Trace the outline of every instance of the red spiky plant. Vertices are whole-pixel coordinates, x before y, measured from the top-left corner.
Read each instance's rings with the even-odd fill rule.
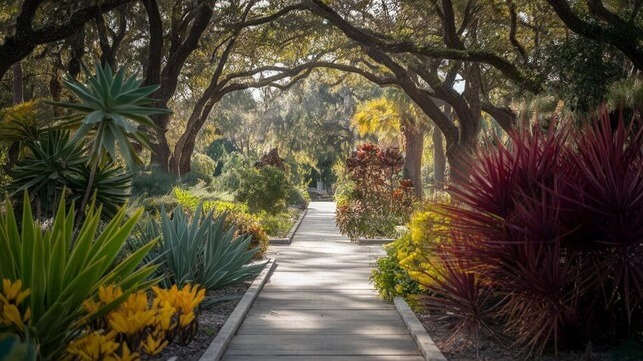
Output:
[[[504,333],[515,340],[514,345],[538,354],[551,345],[557,355],[560,345],[581,346],[592,339],[609,337],[613,340],[641,329],[641,301],[643,293],[643,131],[637,129],[640,117],[625,126],[622,117],[615,128],[611,126],[607,111],[581,128],[568,127],[514,131],[508,146],[496,140],[493,146],[481,147],[467,169],[469,177],[454,180],[451,190],[455,205],[446,206],[450,222],[452,240],[439,255],[446,271],[440,281],[428,287],[435,293],[424,302],[450,311],[461,308],[457,331],[478,332],[491,319],[501,323]]]

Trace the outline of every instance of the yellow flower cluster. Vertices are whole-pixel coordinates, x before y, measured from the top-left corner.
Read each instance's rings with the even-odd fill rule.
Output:
[[[2,279],[2,289],[0,293],[0,326],[14,328],[21,334],[24,330],[26,325],[29,321],[31,317],[31,310],[28,306],[23,315],[20,311],[21,305],[27,298],[31,294],[29,289],[22,290],[22,283],[20,279],[14,282],[8,279]]]
[[[424,205],[424,209],[414,212],[411,217],[410,224],[411,235],[409,244],[399,248],[397,256],[400,261],[400,266],[406,270],[411,278],[415,279],[423,287],[434,284],[436,279],[440,279],[440,273],[439,264],[436,258],[436,251],[440,245],[448,241],[446,236],[449,230],[448,226],[449,220],[444,209],[436,201],[429,201]],[[440,200],[445,203],[449,201],[446,196],[442,196]]]
[[[140,360],[142,354],[156,355],[178,336],[184,345],[190,342],[196,329],[196,310],[205,296],[205,289],[201,289],[197,286],[187,285],[180,289],[175,285],[167,290],[153,286],[155,297],[150,301],[147,294],[142,291],[129,295],[119,306],[110,312],[102,319],[94,323],[91,329],[80,338],[72,342],[67,349],[69,360]],[[121,289],[114,285],[100,286],[97,301],[91,299],[84,302],[84,307],[90,314],[102,307],[123,297]]]

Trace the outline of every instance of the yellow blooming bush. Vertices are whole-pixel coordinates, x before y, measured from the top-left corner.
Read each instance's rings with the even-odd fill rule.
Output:
[[[448,232],[448,218],[438,204],[434,201],[429,201],[424,205],[423,209],[413,213],[409,224],[410,234],[410,242],[404,247],[399,247],[397,255],[401,267],[407,271],[410,277],[414,279],[419,283],[424,286],[433,284],[440,273],[436,270],[435,253],[439,245],[446,241],[446,236]]]
[[[185,346],[194,338],[198,325],[197,314],[199,305],[205,296],[205,289],[187,284],[181,290],[175,285],[168,289],[152,287],[154,298],[150,299],[147,293],[140,291],[130,295],[116,308],[109,312],[102,318],[95,320],[82,336],[69,344],[67,360],[138,360],[144,355],[157,355],[170,343],[176,341]],[[99,287],[98,300],[90,299],[82,305],[90,314],[103,306],[123,298],[123,292],[118,286],[108,285]]]
[[[391,300],[398,295],[404,297],[421,293],[429,286],[433,285],[441,276],[441,269],[436,268],[440,264],[437,260],[436,253],[440,246],[446,242],[448,237],[448,217],[439,205],[448,203],[448,195],[438,195],[435,199],[427,201],[422,208],[413,213],[409,222],[409,231],[397,240],[385,246],[387,256],[377,259],[377,268],[373,270],[371,278],[381,297]]]

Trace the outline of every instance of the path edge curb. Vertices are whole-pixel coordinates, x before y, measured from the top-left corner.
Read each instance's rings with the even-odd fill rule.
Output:
[[[361,237],[357,239],[357,243],[360,245],[385,245],[391,243],[396,240],[393,238],[371,238],[373,239],[365,238],[361,238]]]
[[[402,318],[404,323],[427,361],[447,361],[446,357],[441,352],[428,334],[426,330],[415,314],[410,308],[405,300],[401,297],[395,297],[394,300],[395,307]]]
[[[258,295],[266,283],[276,267],[276,259],[270,259],[248,289],[214,339],[199,359],[199,361],[216,361],[220,360],[250,309]]]
[[[269,239],[269,244],[274,245],[290,245],[295,234],[302,222],[304,218],[308,211],[308,208],[303,210],[298,219],[291,228],[289,232],[285,238],[273,238]]]

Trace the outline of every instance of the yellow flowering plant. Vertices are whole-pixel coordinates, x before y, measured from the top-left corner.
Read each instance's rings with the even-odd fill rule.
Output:
[[[150,300],[147,293],[140,291],[130,295],[117,307],[92,323],[82,336],[69,344],[66,359],[71,361],[82,360],[137,360],[146,355],[152,356],[160,353],[167,345],[176,340],[182,345],[188,345],[195,335],[198,325],[197,317],[199,306],[205,295],[205,289],[195,285],[186,284],[180,289],[175,285],[168,289],[152,287],[154,298]],[[82,306],[89,313],[122,297],[123,293],[117,285],[100,286],[97,298],[86,300]]]
[[[44,230],[33,217],[28,194],[24,194],[22,219],[19,224],[9,201],[5,203],[5,212],[0,213],[0,279],[3,279],[2,322],[10,322],[15,333],[24,337],[22,329],[29,325],[31,335],[38,340],[42,360],[59,360],[69,342],[88,324],[101,317],[115,307],[130,294],[155,284],[158,280],[148,280],[158,266],[151,264],[141,266],[142,259],[154,245],[156,240],[149,242],[118,263],[113,263],[127,238],[142,214],[142,209],[135,211],[131,218],[127,219],[125,209],[121,209],[102,230],[98,232],[102,208],[90,206],[83,222],[74,230],[74,208],[67,209],[64,197],[60,201],[57,213],[49,229]],[[91,298],[99,292],[99,284],[117,284],[122,291],[120,296],[91,310],[89,314],[81,307],[86,299]]]

